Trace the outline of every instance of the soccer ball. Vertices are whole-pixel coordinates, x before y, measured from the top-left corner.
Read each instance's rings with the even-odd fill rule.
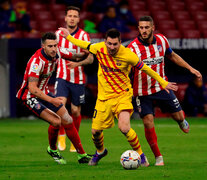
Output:
[[[131,169],[137,169],[141,164],[141,158],[139,154],[135,151],[131,150],[128,150],[126,151],[121,155],[120,162],[124,169],[130,170]]]

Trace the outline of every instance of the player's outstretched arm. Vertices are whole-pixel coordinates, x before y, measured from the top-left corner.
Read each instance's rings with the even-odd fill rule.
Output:
[[[200,72],[191,66],[185,61],[184,61],[182,57],[181,57],[177,54],[174,52],[170,53],[172,54],[166,55],[168,59],[169,59],[173,62],[179,66],[187,69],[193,74],[200,80],[202,80],[202,76]]]
[[[65,28],[59,27],[61,28],[57,28],[63,32],[63,34],[61,33],[59,34],[68,40],[75,45],[79,47],[84,49],[88,49],[88,48],[91,43],[89,42],[77,39],[70,35],[68,30]]]
[[[73,69],[78,66],[82,66],[90,64],[92,64],[94,60],[93,54],[90,53],[87,58],[82,61],[78,62],[71,62],[67,63],[67,68],[69,69]]]

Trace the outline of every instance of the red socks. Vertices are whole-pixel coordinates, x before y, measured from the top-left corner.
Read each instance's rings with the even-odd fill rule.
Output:
[[[79,131],[80,125],[82,117],[81,119],[81,115],[77,117],[72,116],[74,125],[75,125],[75,127],[79,133]],[[62,124],[61,127],[59,129],[59,135],[65,135],[65,130]]]
[[[85,152],[82,146],[78,132],[75,127],[73,123],[71,124],[64,125],[65,131],[67,135],[67,136],[73,144],[79,154],[84,154]]]
[[[65,135],[65,130],[63,125],[61,125],[61,127],[59,129],[59,135]]]
[[[81,115],[77,117],[75,117],[72,115],[74,126],[75,124],[75,127],[79,133],[79,131],[81,120]]]
[[[159,150],[159,148],[157,142],[157,137],[154,126],[153,128],[149,129],[146,129],[145,127],[145,136],[148,142],[148,145],[149,143],[151,149],[155,156],[156,157],[161,156],[161,154]]]
[[[51,125],[49,125],[48,132],[48,136],[50,148],[53,150],[56,150],[57,149],[56,144],[58,136],[59,128],[60,127],[55,127]]]

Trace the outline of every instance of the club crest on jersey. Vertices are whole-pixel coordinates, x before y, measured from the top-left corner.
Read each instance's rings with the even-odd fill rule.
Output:
[[[117,60],[116,63],[117,66],[121,66],[121,61]]]
[[[161,52],[162,52],[162,46],[160,45],[156,46],[158,47],[158,51]]]
[[[41,106],[39,103],[35,105],[35,107],[38,111],[41,107]]]

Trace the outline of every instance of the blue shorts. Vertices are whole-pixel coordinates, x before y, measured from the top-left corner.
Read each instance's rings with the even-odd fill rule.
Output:
[[[70,98],[73,105],[78,106],[85,103],[85,86],[83,84],[79,84],[71,83],[65,80],[58,78],[57,78],[55,86],[56,96],[59,97],[63,97]]]
[[[169,93],[164,90],[161,91],[147,96],[144,96],[136,97],[136,104],[138,108],[138,112],[139,112],[141,118],[148,114],[152,114],[155,115],[154,111],[154,107],[157,105],[162,111],[163,112],[173,113],[182,110],[181,106],[173,91],[170,90],[170,93]]]
[[[57,107],[50,103],[41,99],[37,98],[30,98],[24,101],[23,102],[24,105],[35,114],[39,117],[40,117],[40,115],[43,110],[47,108],[51,110],[56,113],[63,105],[63,104],[58,107]],[[51,97],[56,97],[54,96],[50,93],[48,94],[47,95]]]

